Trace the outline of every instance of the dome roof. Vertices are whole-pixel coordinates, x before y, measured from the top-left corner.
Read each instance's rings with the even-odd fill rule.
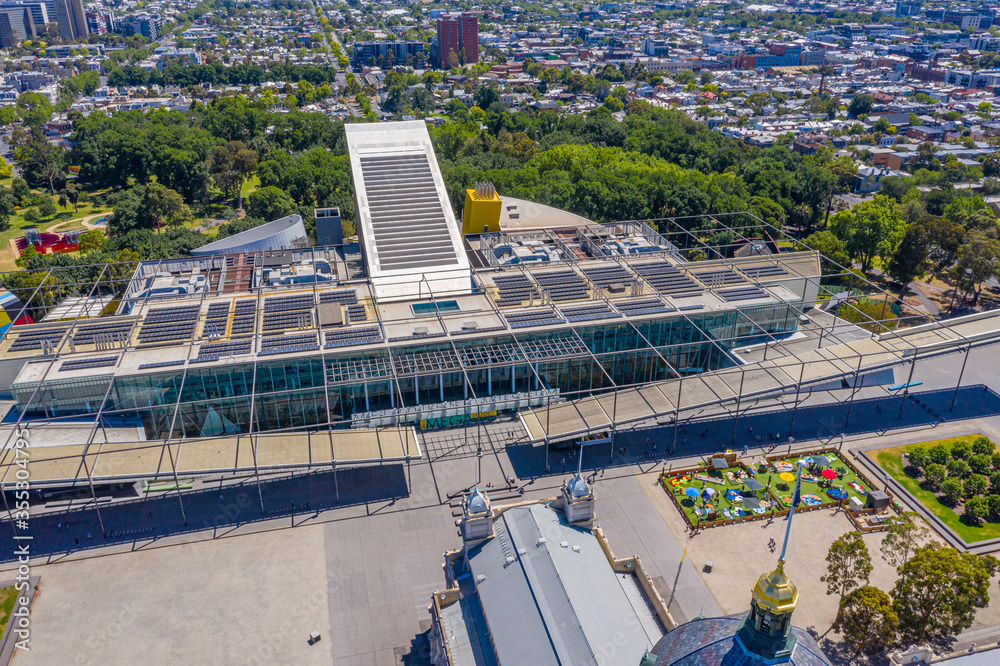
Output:
[[[466,500],[467,508],[470,513],[474,514],[483,513],[489,510],[488,501],[485,495],[476,487]]]
[[[655,666],[768,666],[764,660],[741,649],[733,639],[744,615],[735,615],[724,617],[692,620],[665,634],[652,649]],[[796,638],[792,652],[782,666],[831,666],[815,639],[805,631],[793,626],[792,631]]]
[[[578,474],[567,483],[567,488],[570,495],[575,498],[580,498],[588,496],[590,493],[590,489],[588,484],[579,472]]]
[[[794,609],[798,599],[798,593],[796,587],[784,572],[783,568],[784,562],[780,559],[775,570],[760,576],[753,587],[753,595],[758,605],[774,612],[789,612]]]

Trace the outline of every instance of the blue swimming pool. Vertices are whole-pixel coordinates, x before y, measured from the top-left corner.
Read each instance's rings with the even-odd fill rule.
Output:
[[[435,314],[437,312],[452,312],[460,310],[458,302],[454,300],[444,301],[424,303],[420,303],[411,305],[414,316],[423,316]]]

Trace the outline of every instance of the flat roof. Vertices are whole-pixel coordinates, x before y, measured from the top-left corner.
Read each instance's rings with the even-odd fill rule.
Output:
[[[13,382],[15,386],[116,376],[137,375],[285,359],[338,355],[450,338],[459,341],[532,331],[553,331],[617,321],[644,321],[802,300],[795,284],[821,273],[816,253],[801,252],[770,256],[754,256],[722,261],[680,262],[667,253],[540,264],[536,266],[480,269],[473,274],[476,292],[435,298],[378,299],[377,288],[368,281],[349,280],[287,285],[260,285],[256,291],[220,292],[208,271],[212,291],[138,299],[130,314],[72,321],[46,322],[11,327],[0,341],[0,360],[23,359],[24,363]],[[324,304],[344,305],[345,323],[324,326],[315,313]],[[414,305],[454,302],[447,310],[416,312]],[[685,290],[675,290],[678,279]],[[526,289],[510,281],[523,281]]]
[[[67,430],[66,426],[31,424],[32,453],[31,461],[32,482],[41,485],[55,485],[86,480],[89,472],[95,481],[104,481],[170,478],[176,473],[180,475],[251,472],[341,466],[360,466],[420,459],[422,454],[413,428],[390,428],[284,433],[264,433],[222,437],[172,440],[136,440],[134,429],[131,441],[124,441],[127,431],[85,446],[90,428],[77,427],[82,436],[75,444],[35,445],[48,439],[50,434]],[[9,464],[13,451],[14,438],[8,436],[0,465],[7,463],[0,485],[13,485],[17,466]]]
[[[471,291],[467,276],[470,265],[465,253],[461,236],[425,123],[421,120],[370,124],[348,124],[345,130],[356,194],[358,227],[369,275],[385,296],[413,294],[419,280],[423,278],[436,285],[436,292]]]

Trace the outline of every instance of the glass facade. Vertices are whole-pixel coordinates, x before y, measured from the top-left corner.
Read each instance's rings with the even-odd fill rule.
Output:
[[[447,341],[292,359],[262,361],[129,376],[96,376],[81,380],[44,381],[35,394],[36,384],[12,386],[19,409],[30,419],[93,414],[101,410],[107,423],[142,424],[148,438],[202,437],[282,429],[309,429],[323,426],[348,427],[358,414],[551,389],[570,399],[623,386],[668,379],[676,372],[686,374],[715,370],[732,363],[722,350],[764,341],[766,334],[780,336],[796,330],[797,304],[770,304],[734,311],[625,323],[595,324],[542,332],[529,332]]]

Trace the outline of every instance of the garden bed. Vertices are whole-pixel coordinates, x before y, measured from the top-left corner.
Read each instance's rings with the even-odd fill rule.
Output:
[[[993,480],[1000,481],[1000,476],[990,479],[1000,471],[1000,453],[993,442],[989,442],[989,454],[985,453],[987,446],[981,443],[979,454],[974,454],[972,448],[978,439],[988,439],[979,433],[870,451],[866,454],[898,482],[916,502],[921,504],[959,537],[968,544],[1000,538],[1000,485],[994,485]],[[969,461],[973,455],[985,455],[990,458],[989,475],[976,473]],[[933,464],[944,468],[943,480],[930,471],[931,479],[927,478],[927,468]],[[944,460],[943,455],[947,452],[948,460],[943,464],[929,459],[931,449],[937,449],[938,460]],[[959,480],[962,485],[960,493],[956,496],[953,484],[947,484],[949,478]],[[919,460],[919,450],[928,454],[928,461]],[[916,455],[920,465],[911,464],[910,455]],[[969,481],[972,476],[985,477],[985,488],[983,480]],[[971,513],[967,514],[970,500],[973,501]],[[976,461],[977,469],[984,463],[981,459]],[[964,466],[952,461],[965,461]]]

